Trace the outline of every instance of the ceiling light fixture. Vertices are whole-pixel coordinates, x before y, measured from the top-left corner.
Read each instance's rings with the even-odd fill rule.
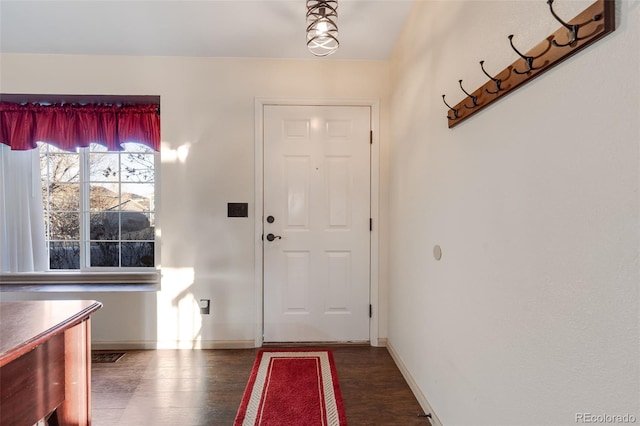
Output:
[[[337,0],[306,0],[307,12],[306,16],[307,22],[307,46],[310,52],[316,56],[328,56],[337,50],[339,46],[337,20]]]

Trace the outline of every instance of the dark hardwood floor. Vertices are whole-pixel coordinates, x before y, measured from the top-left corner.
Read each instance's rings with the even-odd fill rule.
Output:
[[[92,367],[92,404],[93,426],[122,425],[126,426],[169,425],[191,426],[232,425],[258,349],[236,350],[173,350],[127,351],[124,357],[115,363],[94,363]],[[429,426],[428,418],[418,417],[422,410],[394,362],[386,349],[366,346],[332,346],[337,371],[348,423],[352,426],[369,425]]]

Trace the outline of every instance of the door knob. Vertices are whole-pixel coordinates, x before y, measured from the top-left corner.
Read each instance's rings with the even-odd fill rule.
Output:
[[[274,241],[275,239],[279,239],[283,238],[281,236],[277,236],[271,233],[269,233],[266,238],[267,238],[268,241]]]
[[[270,215],[271,216],[268,216],[266,220],[267,220],[268,223],[274,223],[275,219],[274,217]]]

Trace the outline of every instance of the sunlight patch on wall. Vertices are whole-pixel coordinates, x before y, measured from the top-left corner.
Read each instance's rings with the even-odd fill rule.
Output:
[[[161,142],[161,163],[185,163],[188,156],[191,145],[191,142],[186,142],[181,145],[176,149],[171,149],[169,142]]]
[[[192,293],[195,275],[194,268],[188,267],[184,268],[162,268],[162,291],[157,293],[157,349],[190,349],[199,347],[202,323],[198,301]]]

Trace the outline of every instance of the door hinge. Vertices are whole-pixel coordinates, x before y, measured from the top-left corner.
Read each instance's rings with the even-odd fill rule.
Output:
[[[370,227],[370,231],[374,230],[373,229],[373,220],[371,217],[369,223]]]
[[[369,318],[372,318],[372,306],[370,303],[369,308]]]
[[[373,130],[370,130],[370,144],[373,144]]]

